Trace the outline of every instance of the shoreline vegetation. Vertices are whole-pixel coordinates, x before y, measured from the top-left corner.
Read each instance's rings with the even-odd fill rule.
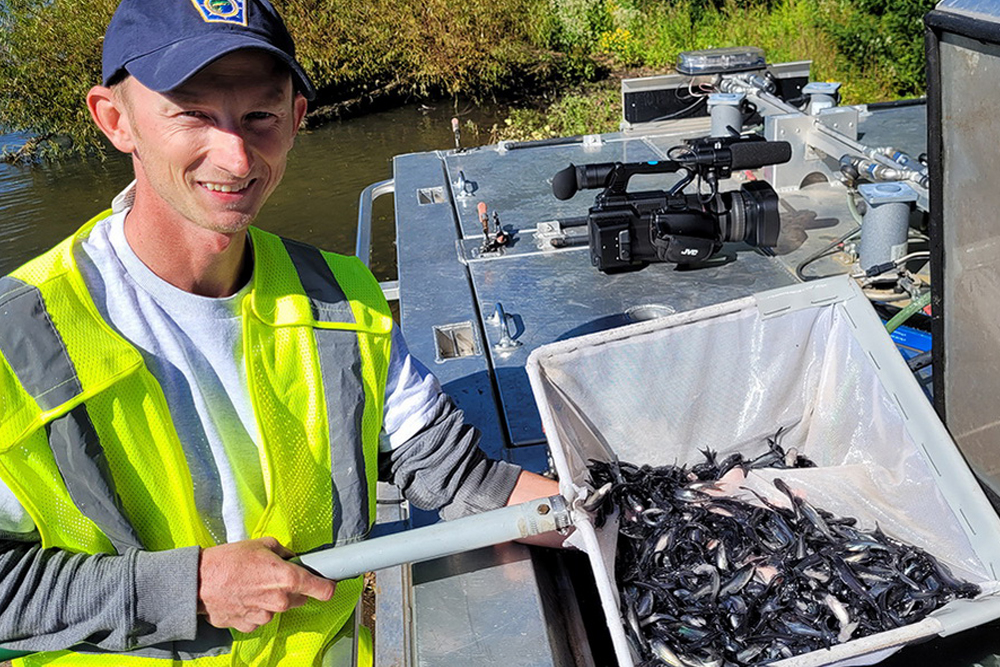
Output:
[[[671,71],[680,51],[737,45],[760,46],[771,63],[812,59],[812,80],[841,80],[844,104],[869,103],[924,94],[923,16],[936,0],[490,0],[275,0],[297,42],[299,59],[321,92],[306,121],[310,126],[405,102],[461,97],[502,109],[503,121],[487,128],[470,125],[464,131],[479,143],[615,131],[620,120],[620,79]],[[118,0],[1,0],[0,5],[0,124],[32,135],[27,145],[3,152],[6,161],[23,161],[98,153],[105,150],[82,101],[91,84],[100,78],[101,37]]]

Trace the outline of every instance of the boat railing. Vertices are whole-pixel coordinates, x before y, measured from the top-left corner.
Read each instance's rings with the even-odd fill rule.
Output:
[[[368,267],[370,261],[372,215],[374,200],[386,194],[391,194],[395,192],[395,184],[393,178],[371,184],[365,188],[360,195],[355,255]]]

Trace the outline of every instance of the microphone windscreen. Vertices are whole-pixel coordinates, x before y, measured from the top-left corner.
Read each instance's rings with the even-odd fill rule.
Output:
[[[571,163],[568,167],[558,172],[553,176],[552,183],[552,190],[555,197],[560,200],[567,200],[573,197],[578,190],[577,175],[577,167]]]
[[[731,153],[731,170],[753,169],[768,165],[785,163],[791,159],[791,145],[785,141],[746,141],[732,144],[729,148]]]

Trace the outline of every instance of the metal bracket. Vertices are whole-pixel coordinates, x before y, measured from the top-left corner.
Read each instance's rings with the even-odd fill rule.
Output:
[[[498,352],[510,352],[523,344],[519,341],[515,340],[510,334],[508,316],[505,312],[501,303],[497,301],[493,314],[487,318],[487,322],[493,325],[501,327],[501,338],[492,348]]]
[[[564,239],[566,236],[559,221],[555,220],[537,223],[534,235],[535,243],[539,250],[545,251],[554,249],[551,243],[553,239]]]
[[[471,197],[478,188],[478,184],[475,182],[466,178],[463,170],[459,170],[458,179],[453,183],[456,198],[462,199]]]
[[[777,191],[798,190],[807,175],[818,172],[831,181],[838,180],[839,171],[828,166],[822,159],[826,155],[836,161],[845,153],[855,154],[859,116],[857,107],[836,107],[823,110],[814,116],[797,113],[768,116],[765,120],[765,138],[774,141],[788,141],[792,147],[792,157],[789,162],[765,168],[766,178]]]

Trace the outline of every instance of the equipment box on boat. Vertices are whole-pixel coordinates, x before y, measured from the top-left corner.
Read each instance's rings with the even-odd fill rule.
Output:
[[[527,368],[565,498],[580,498],[588,491],[588,459],[619,460],[641,465],[692,464],[705,459],[701,450],[715,450],[720,459],[738,451],[749,457],[766,450],[766,440],[781,429],[781,445],[815,461],[817,467],[780,470],[782,480],[802,492],[810,503],[841,516],[857,517],[859,526],[878,527],[892,538],[921,547],[947,565],[955,575],[979,585],[984,592],[974,600],[955,600],[919,622],[780,661],[780,665],[872,664],[907,644],[938,635],[947,635],[999,618],[1000,521],[863,293],[849,278],[839,277],[761,293],[751,297],[547,345],[532,353]],[[587,550],[619,665],[631,667],[635,662],[623,630],[614,570],[616,536],[611,529],[595,529],[590,517],[580,508],[574,514],[579,544]],[[773,474],[754,470],[745,485],[769,486]]]

